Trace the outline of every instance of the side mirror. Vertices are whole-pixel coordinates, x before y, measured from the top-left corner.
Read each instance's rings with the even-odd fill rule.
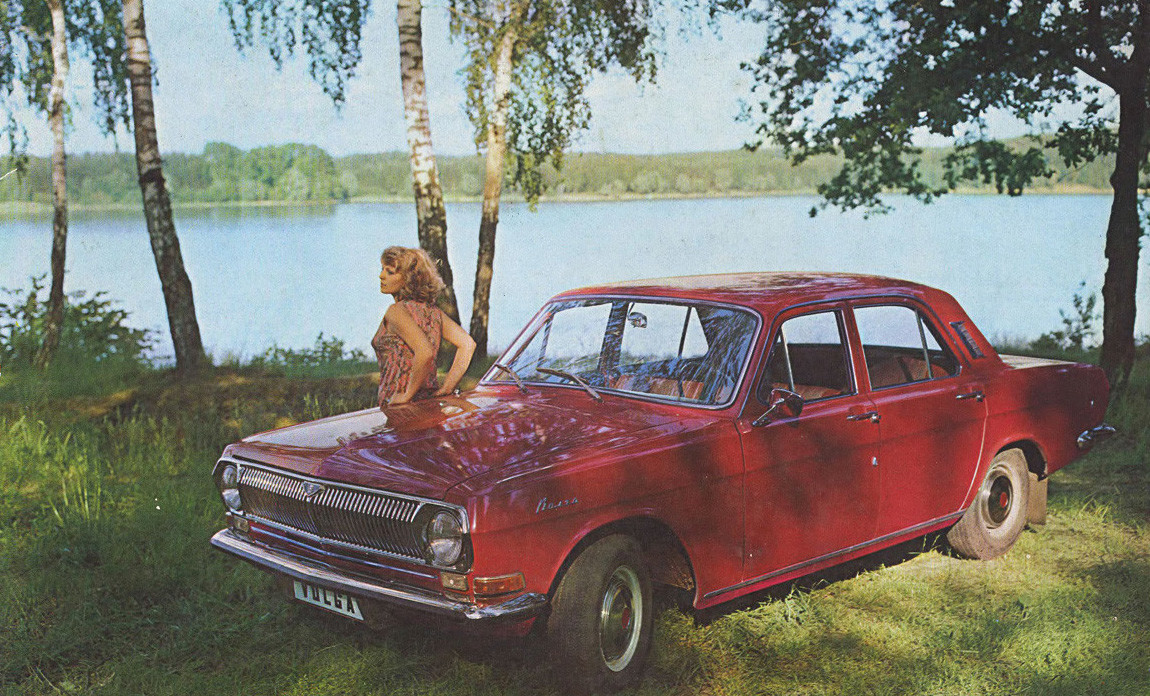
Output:
[[[769,423],[775,416],[796,417],[801,414],[804,402],[799,394],[785,389],[773,388],[769,396],[770,405],[766,412],[752,422],[752,426],[759,427]]]

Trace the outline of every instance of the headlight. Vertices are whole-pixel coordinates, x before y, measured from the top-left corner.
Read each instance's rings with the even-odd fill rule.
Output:
[[[242,502],[238,486],[238,472],[236,466],[228,464],[221,469],[217,478],[217,485],[224,503],[228,510],[234,512],[238,512],[242,511]]]
[[[440,511],[433,516],[428,523],[424,531],[428,561],[437,566],[453,566],[460,558],[463,551],[463,530],[460,522],[456,515],[447,511]]]

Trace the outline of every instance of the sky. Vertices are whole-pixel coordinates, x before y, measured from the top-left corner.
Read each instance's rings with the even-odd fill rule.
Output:
[[[407,149],[402,109],[394,2],[374,2],[361,44],[364,57],[339,111],[307,73],[306,57],[294,57],[279,72],[260,44],[239,54],[231,38],[224,13],[210,0],[166,0],[146,4],[147,29],[158,83],[154,90],[160,146],[164,152],[200,153],[207,142],[224,141],[245,149],[261,145],[300,142],[318,145],[334,155]],[[757,56],[762,43],[761,28],[730,22],[713,31],[704,25],[693,32],[668,31],[665,56],[656,85],[638,85],[627,74],[607,74],[596,79],[589,88],[593,116],[591,126],[575,145],[580,151],[641,153],[737,149],[754,136],[751,124],[736,121],[743,99],[748,98],[751,80],[738,65]],[[474,154],[473,130],[465,114],[463,84],[458,72],[465,64],[462,47],[449,41],[447,4],[431,0],[423,5],[424,47],[434,150],[440,155]],[[73,119],[66,146],[71,153],[113,151],[118,142],[100,135],[91,103],[91,71],[81,56],[73,56],[68,90]],[[51,133],[43,120],[25,111],[30,153],[46,157],[51,151]],[[121,150],[132,151],[132,138],[124,131],[117,138]]]

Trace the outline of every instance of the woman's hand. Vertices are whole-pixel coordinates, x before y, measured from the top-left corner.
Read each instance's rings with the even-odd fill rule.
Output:
[[[410,403],[411,397],[405,394],[398,393],[389,398],[387,405],[390,406],[397,406]]]

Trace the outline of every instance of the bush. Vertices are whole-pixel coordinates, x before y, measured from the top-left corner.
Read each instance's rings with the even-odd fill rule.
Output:
[[[57,359],[96,363],[121,362],[150,368],[151,362],[146,353],[154,347],[154,331],[132,328],[127,325],[128,313],[119,307],[101,291],[86,299],[84,290],[67,294]],[[30,367],[43,340],[48,308],[46,300],[41,301],[40,292],[45,289],[44,274],[30,279],[30,291],[0,288],[0,292],[8,296],[9,302],[0,302],[0,365]]]
[[[1073,355],[1085,354],[1094,347],[1093,340],[1095,333],[1094,325],[1097,319],[1096,306],[1096,294],[1085,295],[1085,282],[1079,285],[1079,291],[1073,294],[1073,311],[1069,313],[1059,310],[1063,328],[1042,334],[1028,345],[1030,349],[1039,352],[1067,353]]]
[[[312,348],[294,349],[282,348],[275,344],[250,362],[252,366],[290,377],[327,377],[361,373],[375,368],[375,362],[359,349],[346,350],[344,340],[333,337],[327,338],[320,332]]]
[[[69,293],[65,301],[59,347],[48,370],[41,372],[33,368],[35,356],[43,341],[48,309],[46,298],[41,300],[41,293],[46,288],[44,275],[30,278],[30,290],[0,288],[4,301],[0,301],[0,369],[4,378],[0,383],[0,400],[26,400],[33,397],[104,393],[122,387],[126,378],[153,367],[149,354],[155,344],[154,332],[128,326],[128,313],[100,290],[89,297],[82,291]]]

